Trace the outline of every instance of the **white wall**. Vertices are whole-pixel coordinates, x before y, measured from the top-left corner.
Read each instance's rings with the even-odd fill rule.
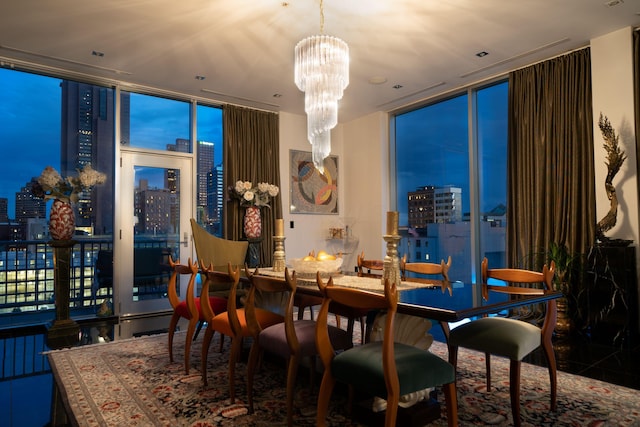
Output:
[[[597,209],[597,220],[602,219],[608,212],[610,205],[604,186],[607,170],[606,163],[606,152],[603,147],[604,140],[598,125],[598,120],[601,113],[608,117],[619,138],[620,148],[626,152],[627,159],[613,181],[619,201],[618,213],[616,226],[605,235],[612,238],[631,239],[638,243],[638,192],[634,121],[633,71],[632,28],[628,27],[595,39],[591,41],[593,92],[594,142],[595,177]]]
[[[342,227],[346,222],[352,229],[353,237],[358,239],[358,245],[349,247],[350,252],[344,256],[345,262],[344,271],[352,271],[356,261],[356,254],[364,251],[367,257],[378,259],[384,258],[385,248],[382,238],[385,224],[386,212],[389,208],[388,114],[378,112],[338,126],[332,132],[332,155],[339,155],[338,198],[339,196],[338,215],[298,214],[291,214],[289,210],[290,192],[289,149],[311,151],[311,147],[306,138],[306,116],[280,112],[280,147],[281,185],[285,226],[285,250],[287,259],[303,257],[312,250],[334,252],[340,249],[335,243],[327,240],[329,227]],[[294,229],[290,228],[290,221],[294,221]]]
[[[633,28],[627,27],[592,40],[591,49],[593,99],[595,183],[597,210],[597,221],[601,220],[611,207],[604,188],[607,171],[606,163],[606,152],[603,147],[603,137],[598,125],[600,113],[608,117],[613,128],[619,136],[619,147],[626,152],[627,158],[613,181],[619,203],[616,226],[604,235],[611,238],[633,240],[636,247],[636,263],[640,268],[640,252],[637,248],[639,240],[638,193],[638,182],[634,119],[633,60]]]
[[[306,135],[307,125],[306,116],[287,113],[279,113],[280,130],[280,159],[281,185],[283,208],[283,216],[285,224],[285,251],[287,260],[303,257],[314,249],[316,253],[322,249],[332,253],[328,239],[329,227],[340,227],[340,221],[343,216],[345,200],[345,189],[343,147],[342,128],[339,126],[332,131],[332,155],[338,155],[338,215],[304,214],[291,214],[289,209],[290,201],[290,188],[289,149],[312,151]],[[289,228],[292,220],[295,228]]]

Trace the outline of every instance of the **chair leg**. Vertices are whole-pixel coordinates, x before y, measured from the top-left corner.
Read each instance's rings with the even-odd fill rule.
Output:
[[[242,347],[242,337],[232,337],[231,349],[231,353],[229,359],[229,366],[228,370],[229,378],[229,388],[230,402],[231,404],[235,403],[235,371],[236,363],[240,355]]]
[[[457,401],[457,395],[455,381],[448,384],[443,385],[443,389],[445,397],[445,401],[447,414],[447,423],[449,427],[454,427],[458,426]]]
[[[292,427],[293,425],[294,394],[295,388],[295,384],[299,362],[300,355],[292,355],[289,360],[288,364],[287,383],[287,421],[288,427]]]
[[[176,327],[180,317],[178,314],[174,313],[171,318],[168,333],[168,344],[169,358],[170,362],[174,362],[173,355],[173,340]]]
[[[456,346],[448,345],[448,351],[449,355],[448,360],[450,364],[454,367],[454,372],[457,368],[457,363],[458,347]]]
[[[207,369],[206,369],[208,354],[209,346],[214,333],[214,329],[209,325],[205,331],[205,334],[203,340],[201,352],[201,373],[205,388],[208,384],[207,377]]]
[[[205,322],[203,321],[198,321],[197,327],[195,333],[193,337],[193,341],[195,341],[197,338]]]
[[[220,333],[220,338],[219,353],[222,353],[223,349],[224,341],[224,334]]]
[[[310,384],[310,395],[313,391],[315,383],[316,369],[316,362],[317,356],[313,355],[309,357],[310,365],[309,371],[310,369],[310,376],[309,380]]]
[[[257,364],[259,358],[260,348],[256,339],[252,344],[250,352],[249,357],[247,368],[247,396],[249,408],[249,413],[254,413],[253,396],[253,381]]]
[[[333,378],[329,369],[326,369],[323,376],[318,395],[317,405],[316,424],[317,427],[326,427],[326,419],[328,408],[329,402],[333,389],[335,385],[335,379]]]
[[[184,356],[185,372],[188,376],[190,369],[190,351],[194,333],[196,328],[197,323],[197,319],[190,319],[188,327],[187,334],[185,338],[185,352]]]
[[[387,397],[387,404],[385,416],[385,427],[395,427],[397,419],[399,396],[397,395],[393,396],[389,395]]]
[[[543,348],[547,361],[549,373],[550,383],[550,391],[551,399],[550,406],[552,411],[557,411],[557,373],[555,353],[553,347],[552,343],[549,341],[543,341]]]
[[[485,353],[486,374],[487,393],[491,391],[491,370],[490,353]]]
[[[520,374],[521,362],[517,360],[511,360],[510,365],[510,397],[512,409],[513,423],[514,427],[520,427],[521,423],[520,416]]]

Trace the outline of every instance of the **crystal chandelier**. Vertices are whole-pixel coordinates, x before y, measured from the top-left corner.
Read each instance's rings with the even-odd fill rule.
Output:
[[[295,82],[298,88],[305,93],[305,111],[307,115],[307,133],[308,139],[312,146],[312,156],[315,167],[323,174],[323,161],[330,153],[330,131],[338,124],[338,101],[342,98],[344,89],[349,85],[349,52],[348,45],[341,39],[323,34],[324,24],[323,0],[320,0],[320,35],[311,36],[304,39],[295,46]]]

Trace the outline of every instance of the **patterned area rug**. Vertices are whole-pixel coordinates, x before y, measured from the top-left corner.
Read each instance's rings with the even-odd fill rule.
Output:
[[[166,334],[50,352],[49,357],[56,381],[61,385],[62,398],[75,417],[73,425],[90,426],[261,426],[286,425],[285,382],[285,365],[265,359],[261,371],[256,374],[255,414],[248,414],[246,403],[245,362],[239,362],[236,372],[236,404],[229,404],[227,378],[228,343],[222,353],[218,353],[218,334],[211,345],[208,364],[209,386],[204,389],[199,371],[200,337],[192,349],[190,375],[185,375],[183,365],[184,332],[175,336],[175,363],[169,363]],[[523,426],[640,426],[640,392],[569,374],[558,372],[558,412],[549,412],[548,372],[543,368],[524,363],[522,370],[522,406]],[[460,349],[458,378],[459,420],[461,426],[487,425],[512,426],[509,402],[508,362],[496,357],[491,358],[494,388],[487,394],[484,382],[484,355]],[[315,426],[315,394],[309,395],[308,376],[301,370],[296,391],[295,426]],[[330,409],[329,426],[352,426],[361,425],[350,420],[345,411],[345,395],[336,387]],[[446,345],[435,341],[430,350],[446,359]],[[433,425],[446,426],[445,412]],[[438,396],[444,410],[442,392]]]

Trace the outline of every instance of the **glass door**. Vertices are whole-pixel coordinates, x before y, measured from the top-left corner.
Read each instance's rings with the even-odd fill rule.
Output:
[[[167,286],[170,275],[169,257],[186,263],[191,253],[190,228],[189,220],[192,215],[193,195],[192,155],[180,155],[176,153],[161,153],[153,154],[123,150],[121,154],[121,179],[119,185],[120,191],[116,198],[117,219],[114,240],[114,276],[119,284],[116,302],[121,317],[144,315],[165,311],[171,308],[167,296]],[[182,288],[180,294],[184,295]]]

